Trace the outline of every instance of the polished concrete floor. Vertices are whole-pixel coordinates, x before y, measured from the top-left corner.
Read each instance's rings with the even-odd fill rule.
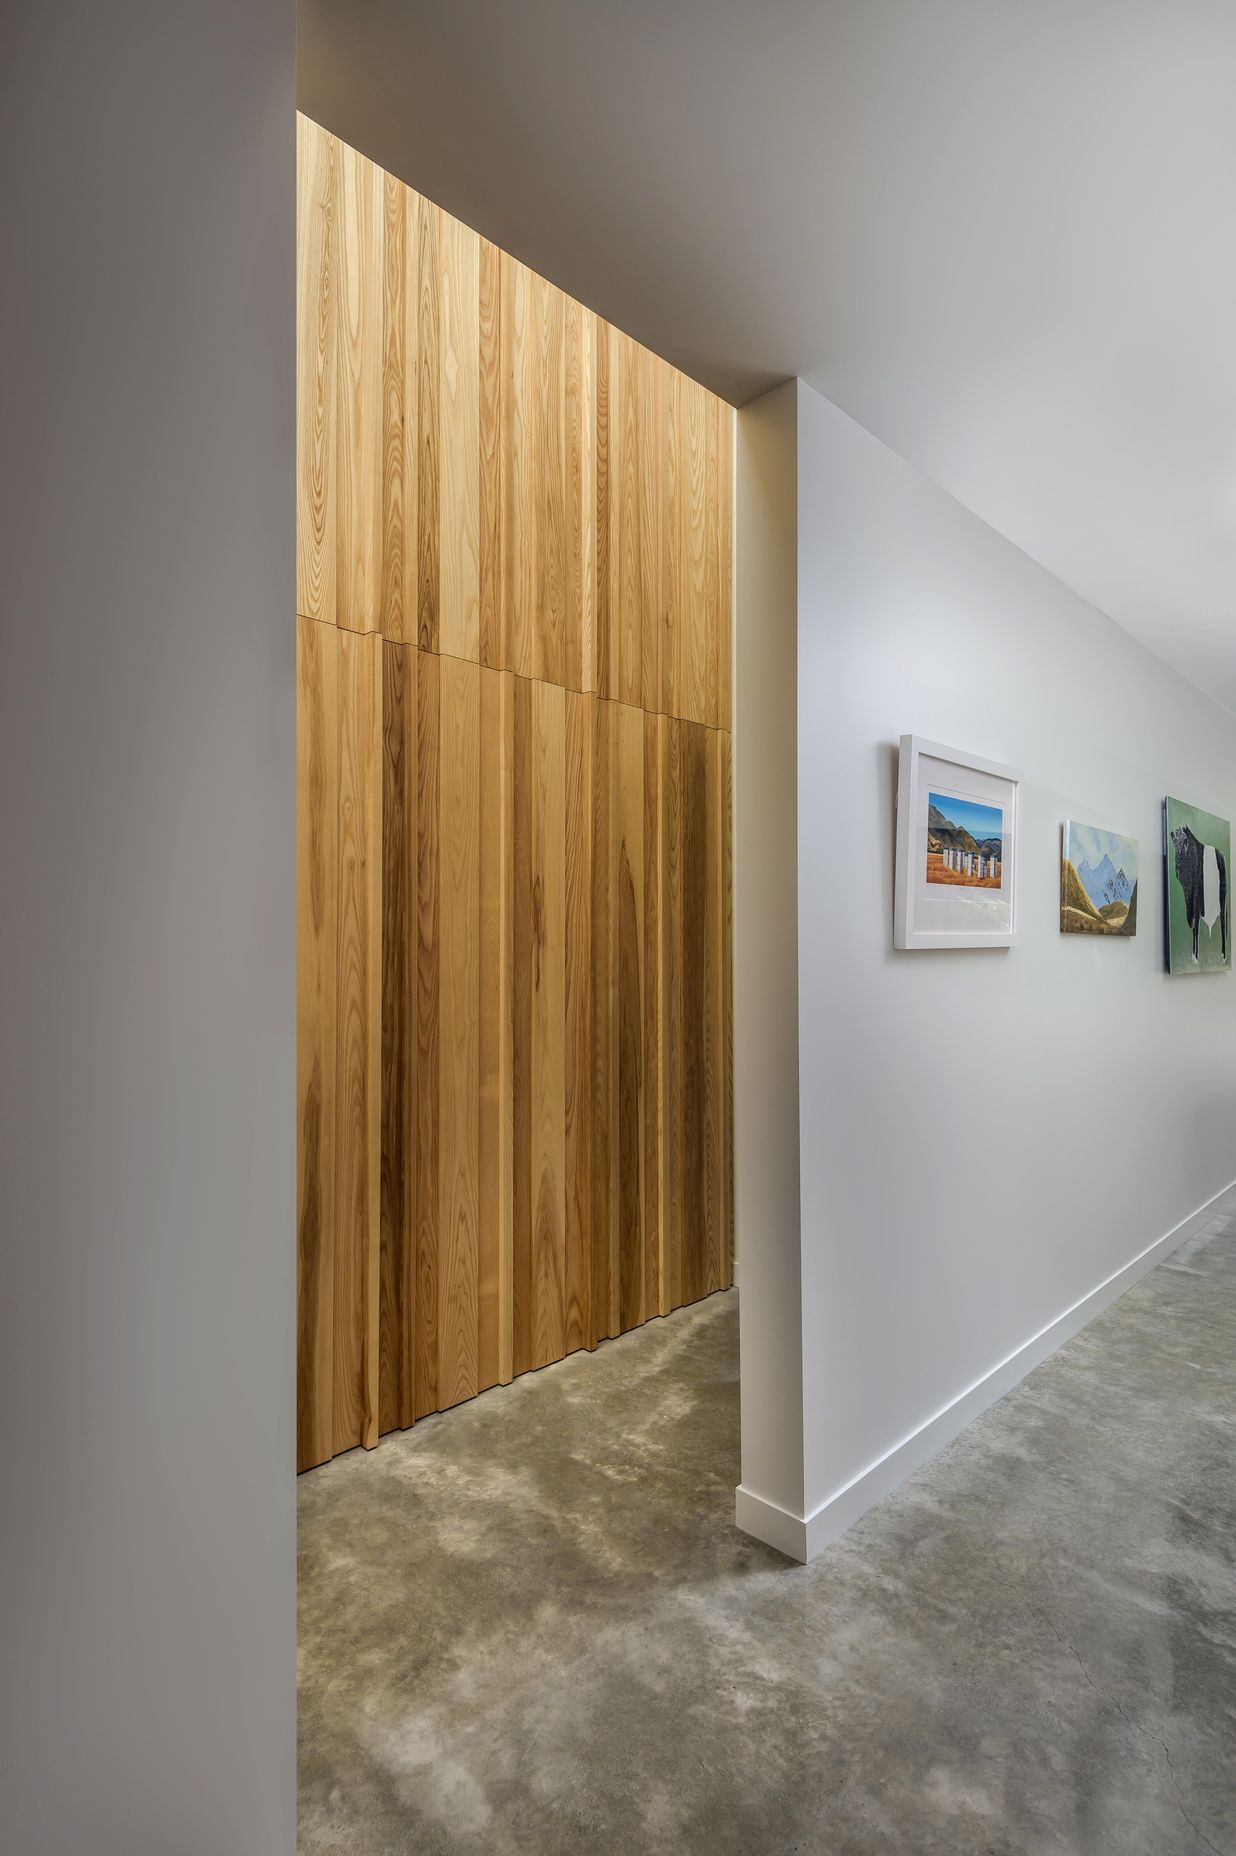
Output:
[[[731,1527],[737,1456],[737,1297],[730,1293],[504,1389],[301,1478],[300,1848],[345,1853],[618,1853],[809,1852],[813,1856],[1193,1856],[1236,1849],[1236,1220],[1215,1220],[807,1569],[796,1568]]]

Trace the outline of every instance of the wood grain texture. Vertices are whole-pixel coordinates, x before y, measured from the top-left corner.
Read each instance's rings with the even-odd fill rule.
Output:
[[[415,1062],[417,894],[417,651],[388,641],[383,648],[382,960],[381,1147],[381,1242],[379,1364],[380,1430],[409,1427],[415,1417],[413,1364],[415,1275],[413,1172],[417,1068]]]
[[[702,729],[685,723],[682,728],[683,883],[681,932],[682,936],[683,1046],[682,1089],[682,1300],[693,1301],[705,1294],[705,1200],[704,1185],[705,1077],[705,910],[707,857],[706,828],[705,744]]]
[[[683,744],[685,725],[676,717],[665,718],[665,761],[661,785],[662,917],[662,1006],[661,1057],[664,1075],[664,1120],[661,1149],[663,1172],[661,1195],[663,1207],[663,1312],[683,1304],[684,1196],[683,1096],[684,1092],[684,946],[683,933],[685,860],[684,837],[684,771]]]
[[[656,707],[667,716],[680,715],[682,611],[685,588],[682,571],[683,534],[682,381],[677,371],[662,364],[658,374],[660,449],[659,659],[660,685]]]
[[[380,629],[383,580],[383,427],[384,314],[386,291],[384,256],[385,208],[383,172],[347,146],[339,142],[337,227],[339,288],[337,332],[338,402],[336,438],[336,624],[362,633]]]
[[[642,708],[728,726],[732,415],[721,401],[302,116],[298,123],[298,612],[340,625]]]
[[[570,528],[566,428],[566,388],[565,297],[542,278],[533,275],[531,287],[533,310],[534,375],[533,379],[535,439],[533,472],[536,495],[534,514],[538,540],[536,593],[533,611],[533,675],[539,682],[578,688],[579,653],[568,649],[569,606],[572,580],[567,554]]]
[[[596,532],[596,396],[595,377],[599,319],[581,305],[567,298],[566,407],[568,456],[567,461],[567,489],[569,504],[570,626],[567,678],[568,686],[588,693],[595,688],[597,547]]]
[[[735,415],[730,407],[719,401],[716,407],[719,428],[715,483],[709,489],[718,509],[720,593],[717,608],[718,700],[715,722],[719,729],[728,733],[732,726],[733,628],[733,467]]]
[[[334,623],[336,612],[336,508],[337,461],[335,455],[338,383],[336,349],[338,274],[337,208],[339,144],[301,115],[297,120],[297,615]]]
[[[440,669],[439,832],[440,945],[439,1140],[440,1193],[438,1297],[438,1397],[440,1409],[474,1396],[478,1388],[479,1135],[480,833],[480,670],[475,664],[443,656]]]
[[[644,1105],[644,1306],[647,1316],[666,1313],[664,1184],[665,1178],[664,925],[665,853],[663,839],[667,717],[650,712],[644,716],[644,939],[645,1004],[643,1029]]]
[[[338,631],[302,618],[297,626],[297,1468],[304,1469],[328,1459],[334,1452],[333,1355],[334,1315],[336,1018],[338,782]]]
[[[414,1414],[416,1418],[439,1409],[438,1319],[440,1214],[440,952],[440,727],[441,660],[428,652],[420,657],[417,673],[417,910],[414,1061],[416,1070],[413,1203],[414,1207]]]
[[[302,117],[298,124],[297,298],[298,1466],[305,1467],[676,1307],[733,1280],[731,751],[732,413],[696,384]]]
[[[534,274],[504,254],[501,261],[500,385],[502,428],[503,535],[502,546],[507,666],[522,677],[531,677],[535,667],[537,612],[542,544],[537,493],[537,357]]]
[[[617,699],[626,706],[638,706],[643,702],[645,638],[648,629],[645,608],[642,493],[645,484],[641,440],[641,389],[644,374],[643,353],[627,336],[613,330],[610,351],[612,412],[611,435],[611,604],[619,614]]]
[[[721,732],[719,738],[722,767],[721,827],[723,838],[723,911],[722,915],[723,957],[722,985],[724,1092],[723,1110],[724,1198],[723,1288],[731,1287],[734,1278],[735,1246],[734,1113],[733,968],[733,856],[732,833],[733,801],[732,740],[728,732]]]
[[[417,305],[417,413],[416,488],[418,557],[416,641],[421,649],[436,654],[440,649],[441,554],[440,546],[441,372],[441,342],[442,216],[427,201],[416,200]]]
[[[705,1293],[724,1287],[725,1261],[724,1208],[724,1106],[725,1084],[724,1030],[724,851],[722,814],[724,783],[719,731],[710,728],[700,730],[703,753],[704,855],[703,859],[704,893],[702,898],[703,1002],[703,1270]]]
[[[566,1239],[566,1048],[565,973],[566,915],[566,694],[560,687],[535,681],[531,693],[531,1087],[530,1150],[532,1226],[532,1366],[540,1366],[562,1357],[565,1351]]]
[[[619,1326],[624,1331],[645,1319],[644,1239],[646,1226],[643,1131],[645,1104],[644,1053],[645,874],[644,863],[644,715],[639,709],[621,705],[618,711],[617,769],[618,831],[616,866],[616,1034],[618,1045],[618,1190]]]
[[[509,403],[504,393],[503,278],[505,259],[499,249],[484,239],[480,243],[478,309],[479,369],[479,550],[478,573],[480,663],[497,670],[509,666],[509,608],[504,547],[507,525],[504,456],[504,421]]]
[[[383,175],[383,218],[382,241],[383,288],[382,428],[381,577],[378,598],[378,626],[386,638],[400,641],[408,634],[407,614],[409,521],[405,492],[409,480],[406,441],[408,414],[406,401],[409,385],[415,393],[415,368],[408,365],[408,288],[415,276],[407,252],[407,191],[390,175]],[[415,523],[412,519],[412,541],[415,546]]]
[[[480,971],[479,975],[480,1175],[478,1286],[478,1389],[512,1379],[512,1226],[513,1210],[512,1097],[514,840],[513,835],[513,678],[504,672],[481,670],[480,757]]]
[[[615,524],[611,515],[613,455],[611,389],[611,353],[616,338],[610,324],[598,320],[596,327],[593,430],[595,449],[594,474],[595,505],[594,526],[596,568],[595,587],[595,636],[593,652],[593,685],[602,699],[611,700],[618,694],[618,654],[619,630],[614,591],[612,547]]]
[[[666,366],[659,358],[635,344],[635,388],[639,483],[639,579],[641,650],[639,672],[639,704],[649,713],[659,708],[662,681],[661,656],[663,639],[661,574],[663,509],[661,491],[664,457],[661,378]]]
[[[512,929],[511,1019],[512,1185],[512,1373],[528,1372],[533,1364],[535,1313],[533,1254],[533,1210],[531,1170],[533,1092],[532,1021],[533,895],[533,821],[532,684],[517,677],[512,690]]]
[[[438,650],[476,663],[480,655],[480,493],[481,471],[480,396],[480,241],[477,235],[447,215],[439,214],[438,256],[440,265],[437,379],[440,487],[437,500],[440,528]]]
[[[708,395],[698,384],[683,378],[680,383],[681,413],[680,431],[682,482],[679,610],[681,615],[679,650],[677,713],[685,719],[701,723],[710,719],[707,707],[707,624],[709,612],[707,577],[708,541],[707,458]]]
[[[564,1059],[565,1177],[566,1186],[564,1352],[591,1344],[591,1197],[593,1126],[593,1002],[592,897],[595,698],[571,693],[566,698],[565,787],[564,829],[565,915],[564,995],[565,1029]]]
[[[334,1308],[334,1447],[336,1452],[362,1441],[369,1448],[377,1441],[379,1422],[380,1177],[381,949],[381,640],[375,635],[343,634],[339,637],[338,863],[336,1117],[336,1212]]]
[[[618,1080],[616,908],[617,800],[617,705],[605,700],[596,702],[593,719],[592,965],[593,975],[593,1103],[589,1346],[595,1347],[600,1340],[619,1332],[617,1211],[618,1199]]]
[[[732,1280],[732,1084],[728,734],[456,659],[301,620],[299,765],[304,805],[300,835],[299,1089],[300,1461],[306,1465],[695,1299]]]

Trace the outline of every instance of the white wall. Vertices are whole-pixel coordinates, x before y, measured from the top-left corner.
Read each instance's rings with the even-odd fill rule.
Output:
[[[737,424],[735,501],[734,948],[736,1228],[742,1265],[739,1305],[742,1372],[741,1426],[744,1479],[736,1507],[739,1524],[793,1553],[796,1531],[782,1517],[801,1515],[804,1496],[798,1090],[798,922],[792,899],[797,885],[797,767],[795,718],[797,597],[797,387],[791,380],[744,411]]]
[[[1136,1272],[1117,1274],[1230,1184],[1236,1173],[1236,975],[1169,979],[1163,952],[1161,805],[1167,791],[1228,817],[1236,816],[1236,720],[810,389],[798,387],[798,898],[805,1554],[813,1552],[1008,1386]],[[893,953],[891,939],[897,742],[909,730],[1019,767],[1024,775],[1020,883],[1021,943],[1011,950]],[[1057,928],[1061,821],[1071,815],[1138,837],[1142,860],[1138,934],[1128,942],[1062,936]],[[987,1172],[988,1193],[949,1197],[931,1188],[940,1160],[956,1153]],[[757,1231],[744,1231],[744,1298],[756,1269]],[[942,1030],[973,1024],[972,1041]]]
[[[6,176],[0,399],[4,651],[0,666],[0,855],[5,1006],[0,1048],[0,1393],[5,1445],[0,1552],[0,1843],[23,1856],[280,1856],[294,1847],[294,14],[289,0],[6,3],[0,28],[0,139]]]

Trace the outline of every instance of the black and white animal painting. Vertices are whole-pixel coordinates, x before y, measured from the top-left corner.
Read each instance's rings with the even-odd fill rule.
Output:
[[[1222,851],[1198,838],[1188,826],[1180,825],[1170,832],[1175,852],[1175,871],[1185,898],[1187,923],[1192,935],[1193,960],[1198,960],[1200,923],[1204,921],[1212,932],[1217,918],[1219,923],[1223,958],[1228,959],[1228,880],[1227,863]]]

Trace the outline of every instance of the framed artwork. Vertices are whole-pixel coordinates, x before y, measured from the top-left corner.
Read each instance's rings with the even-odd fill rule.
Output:
[[[900,745],[894,921],[894,946],[899,949],[937,949],[1008,946],[1016,939],[1019,773],[1003,765],[960,752],[913,735],[903,735]]]
[[[1231,866],[1231,823],[1169,796],[1165,801],[1166,935],[1168,970],[1173,976],[1232,969],[1230,878]]]
[[[1062,932],[1127,937],[1136,934],[1138,894],[1138,840],[1069,819],[1063,826],[1060,927]]]

